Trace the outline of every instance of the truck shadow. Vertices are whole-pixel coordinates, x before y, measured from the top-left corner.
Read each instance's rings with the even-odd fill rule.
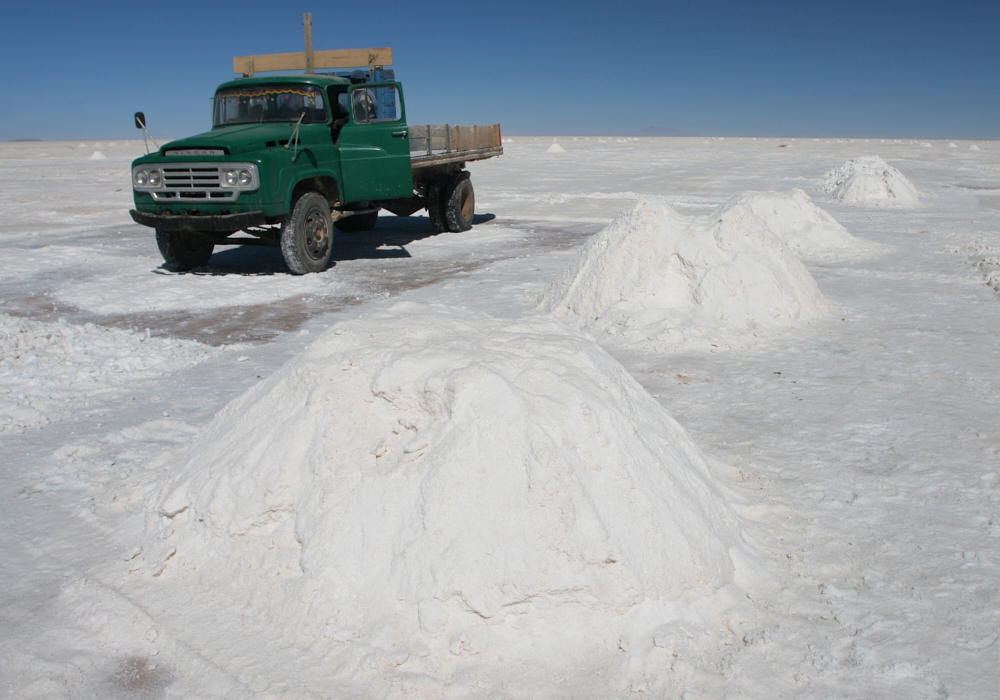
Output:
[[[383,214],[374,229],[366,232],[352,233],[335,232],[330,268],[335,267],[338,262],[412,257],[405,247],[413,242],[438,236],[457,235],[448,232],[440,233],[433,230],[426,216],[397,217]],[[290,274],[278,247],[250,246],[235,246],[216,251],[212,256],[207,266],[183,274],[214,276],[224,275],[265,276],[279,274]],[[474,226],[495,220],[495,214],[477,214],[472,222]],[[163,269],[155,271],[161,274],[178,274]]]
[[[332,256],[332,265],[339,261],[363,259],[401,258],[412,257],[404,247],[416,241],[439,236],[455,235],[447,232],[440,233],[433,230],[426,216],[395,217],[382,215],[374,230],[360,233],[338,233],[334,239],[334,248]],[[494,214],[483,214],[474,216],[473,226],[496,219]]]
[[[505,244],[477,247],[461,234],[446,234],[454,243],[442,245],[431,255],[418,253],[395,264],[383,264],[378,261],[345,264],[341,270],[331,268],[326,274],[332,279],[342,278],[346,285],[315,285],[291,296],[257,302],[179,309],[173,307],[111,314],[89,312],[64,302],[55,308],[49,292],[20,289],[22,296],[6,299],[3,313],[53,322],[61,317],[78,326],[89,322],[128,330],[155,328],[158,336],[195,340],[217,346],[240,342],[255,343],[270,341],[282,333],[298,330],[309,319],[449,280],[468,279],[468,274],[502,260],[513,260],[555,251],[570,252],[602,228],[604,223],[496,218],[496,228],[513,229],[526,233]],[[277,248],[235,248],[218,251],[209,266],[184,274],[230,276],[235,278],[273,275],[280,284],[293,282]],[[357,235],[351,242],[344,233],[344,243],[356,244],[358,258],[380,241],[410,241],[435,235],[417,219],[408,221],[388,217],[371,232]],[[492,216],[477,218],[476,223],[494,221]],[[162,268],[153,272],[165,275],[175,274]],[[249,278],[243,288],[255,285]]]

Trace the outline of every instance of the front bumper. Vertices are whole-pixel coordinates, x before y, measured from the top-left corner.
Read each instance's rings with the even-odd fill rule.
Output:
[[[259,211],[222,215],[185,215],[155,214],[137,211],[133,209],[130,214],[136,223],[165,231],[184,231],[197,232],[228,233],[266,224],[266,217],[263,211]]]

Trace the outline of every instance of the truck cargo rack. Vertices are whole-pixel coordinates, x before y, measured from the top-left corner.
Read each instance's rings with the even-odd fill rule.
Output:
[[[408,125],[411,162],[413,169],[430,166],[487,159],[503,153],[500,124],[485,125],[455,126],[445,124],[433,125]]]

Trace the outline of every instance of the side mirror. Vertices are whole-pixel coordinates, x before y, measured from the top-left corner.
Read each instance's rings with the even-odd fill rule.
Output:
[[[143,112],[136,112],[134,116],[135,124],[136,128],[141,129],[146,129],[146,120],[145,116]]]

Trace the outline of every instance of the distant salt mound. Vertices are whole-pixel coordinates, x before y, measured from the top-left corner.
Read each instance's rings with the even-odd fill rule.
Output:
[[[623,343],[655,351],[726,345],[733,348],[747,343],[755,331],[790,326],[825,314],[826,301],[803,264],[774,236],[746,202],[730,203],[707,217],[684,217],[666,204],[643,199],[590,239],[562,276],[543,295],[539,307],[581,325],[616,337]]]
[[[410,660],[400,673],[443,677],[460,658],[482,654],[482,664],[553,663],[594,648],[619,661],[618,639],[642,605],[642,630],[677,615],[677,606],[714,595],[735,581],[730,549],[741,544],[736,522],[696,445],[655,400],[590,337],[549,316],[505,321],[474,312],[408,303],[333,328],[275,374],[225,407],[203,431],[157,500],[150,535],[138,562],[170,588],[188,571],[208,589],[236,596],[233,618],[265,619],[292,638],[308,635],[313,653],[339,655],[334,668],[372,652]],[[359,675],[389,673],[377,664],[362,664]]]
[[[979,151],[981,150],[979,146],[975,144],[971,144],[968,150],[973,151]]]
[[[824,180],[824,190],[843,203],[851,206],[866,207],[880,206],[907,207],[915,206],[919,200],[919,192],[901,172],[888,164],[878,156],[866,156],[847,161],[844,165],[829,172]]]
[[[808,259],[820,259],[830,257],[838,252],[857,248],[862,244],[828,213],[816,205],[804,191],[796,188],[784,194],[748,192],[732,200],[731,206],[745,206],[764,221],[768,229],[798,257]]]
[[[565,153],[565,149],[557,143],[553,143],[547,150],[548,153]]]
[[[956,143],[952,142],[949,142],[948,147],[949,148],[956,148],[958,147]]]
[[[106,160],[107,158],[103,153],[99,151],[95,151],[89,158],[89,160]]]

